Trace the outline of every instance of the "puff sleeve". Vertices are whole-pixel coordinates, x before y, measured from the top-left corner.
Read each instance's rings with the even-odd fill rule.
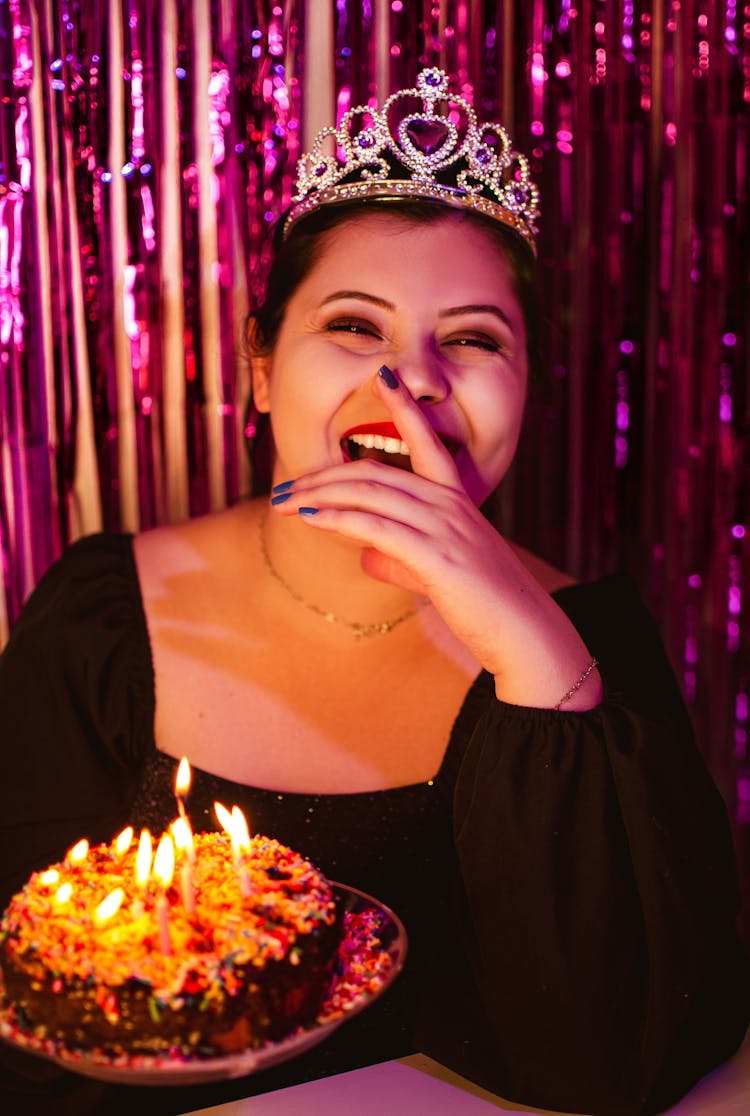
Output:
[[[737,1049],[750,1020],[748,963],[734,929],[739,900],[726,810],[695,746],[688,716],[656,631],[630,580],[616,577],[557,596],[599,661],[606,691],[600,707],[582,713],[518,708],[491,700],[475,727],[462,760],[455,791],[454,820],[459,876],[454,934],[463,943],[466,973],[450,980],[438,1028],[426,1027],[418,1039],[423,1050],[505,1096],[529,1104],[606,1116],[634,1116],[661,1110]]]
[[[150,651],[130,535],[94,535],[79,541],[49,570],[30,597],[0,659],[0,910],[32,871],[59,858],[83,835],[93,842],[109,840],[126,817],[145,751],[153,737],[154,695]]]

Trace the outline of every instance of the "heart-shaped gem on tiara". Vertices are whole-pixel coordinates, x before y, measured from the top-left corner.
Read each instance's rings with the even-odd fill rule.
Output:
[[[421,119],[415,119],[405,125],[405,133],[415,148],[428,157],[438,152],[451,134],[449,127],[443,121],[426,118]]]
[[[431,178],[435,171],[455,159],[458,140],[458,130],[450,120],[428,114],[415,114],[403,118],[399,123],[397,133],[399,148],[397,153],[407,166],[423,176],[426,175]]]

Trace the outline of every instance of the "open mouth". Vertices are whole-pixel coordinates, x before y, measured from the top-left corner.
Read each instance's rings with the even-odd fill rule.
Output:
[[[345,461],[354,461],[362,459],[373,459],[400,469],[411,471],[411,461],[409,447],[401,438],[397,429],[393,423],[381,422],[360,425],[347,431],[342,438],[340,443]]]
[[[359,425],[346,431],[340,441],[344,462],[354,461],[366,458],[376,460],[394,467],[410,471],[412,470],[409,446],[402,439],[396,426],[390,422],[379,422]],[[460,448],[460,443],[439,434],[440,439],[454,459]]]

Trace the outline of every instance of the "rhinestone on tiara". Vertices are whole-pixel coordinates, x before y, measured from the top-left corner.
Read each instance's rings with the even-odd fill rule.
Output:
[[[319,207],[351,200],[408,197],[432,200],[455,207],[473,209],[514,229],[534,251],[539,213],[537,188],[531,179],[527,159],[512,149],[508,134],[500,124],[478,122],[473,108],[462,98],[448,92],[448,74],[437,68],[426,68],[418,75],[416,87],[397,91],[379,108],[362,105],[345,112],[338,128],[326,127],[319,132],[311,151],[301,156],[297,169],[296,190],[283,225],[284,238],[297,221]],[[422,111],[414,111],[413,100],[421,99]]]

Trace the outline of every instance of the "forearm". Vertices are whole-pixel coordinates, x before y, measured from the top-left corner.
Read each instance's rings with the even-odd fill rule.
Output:
[[[582,711],[595,708],[602,699],[602,682],[591,651],[568,617],[552,598],[522,567],[509,578],[509,587],[498,600],[496,608],[497,641],[495,648],[488,648],[486,667],[495,677],[495,690],[498,700],[519,706],[553,709],[562,704],[566,712]]]

